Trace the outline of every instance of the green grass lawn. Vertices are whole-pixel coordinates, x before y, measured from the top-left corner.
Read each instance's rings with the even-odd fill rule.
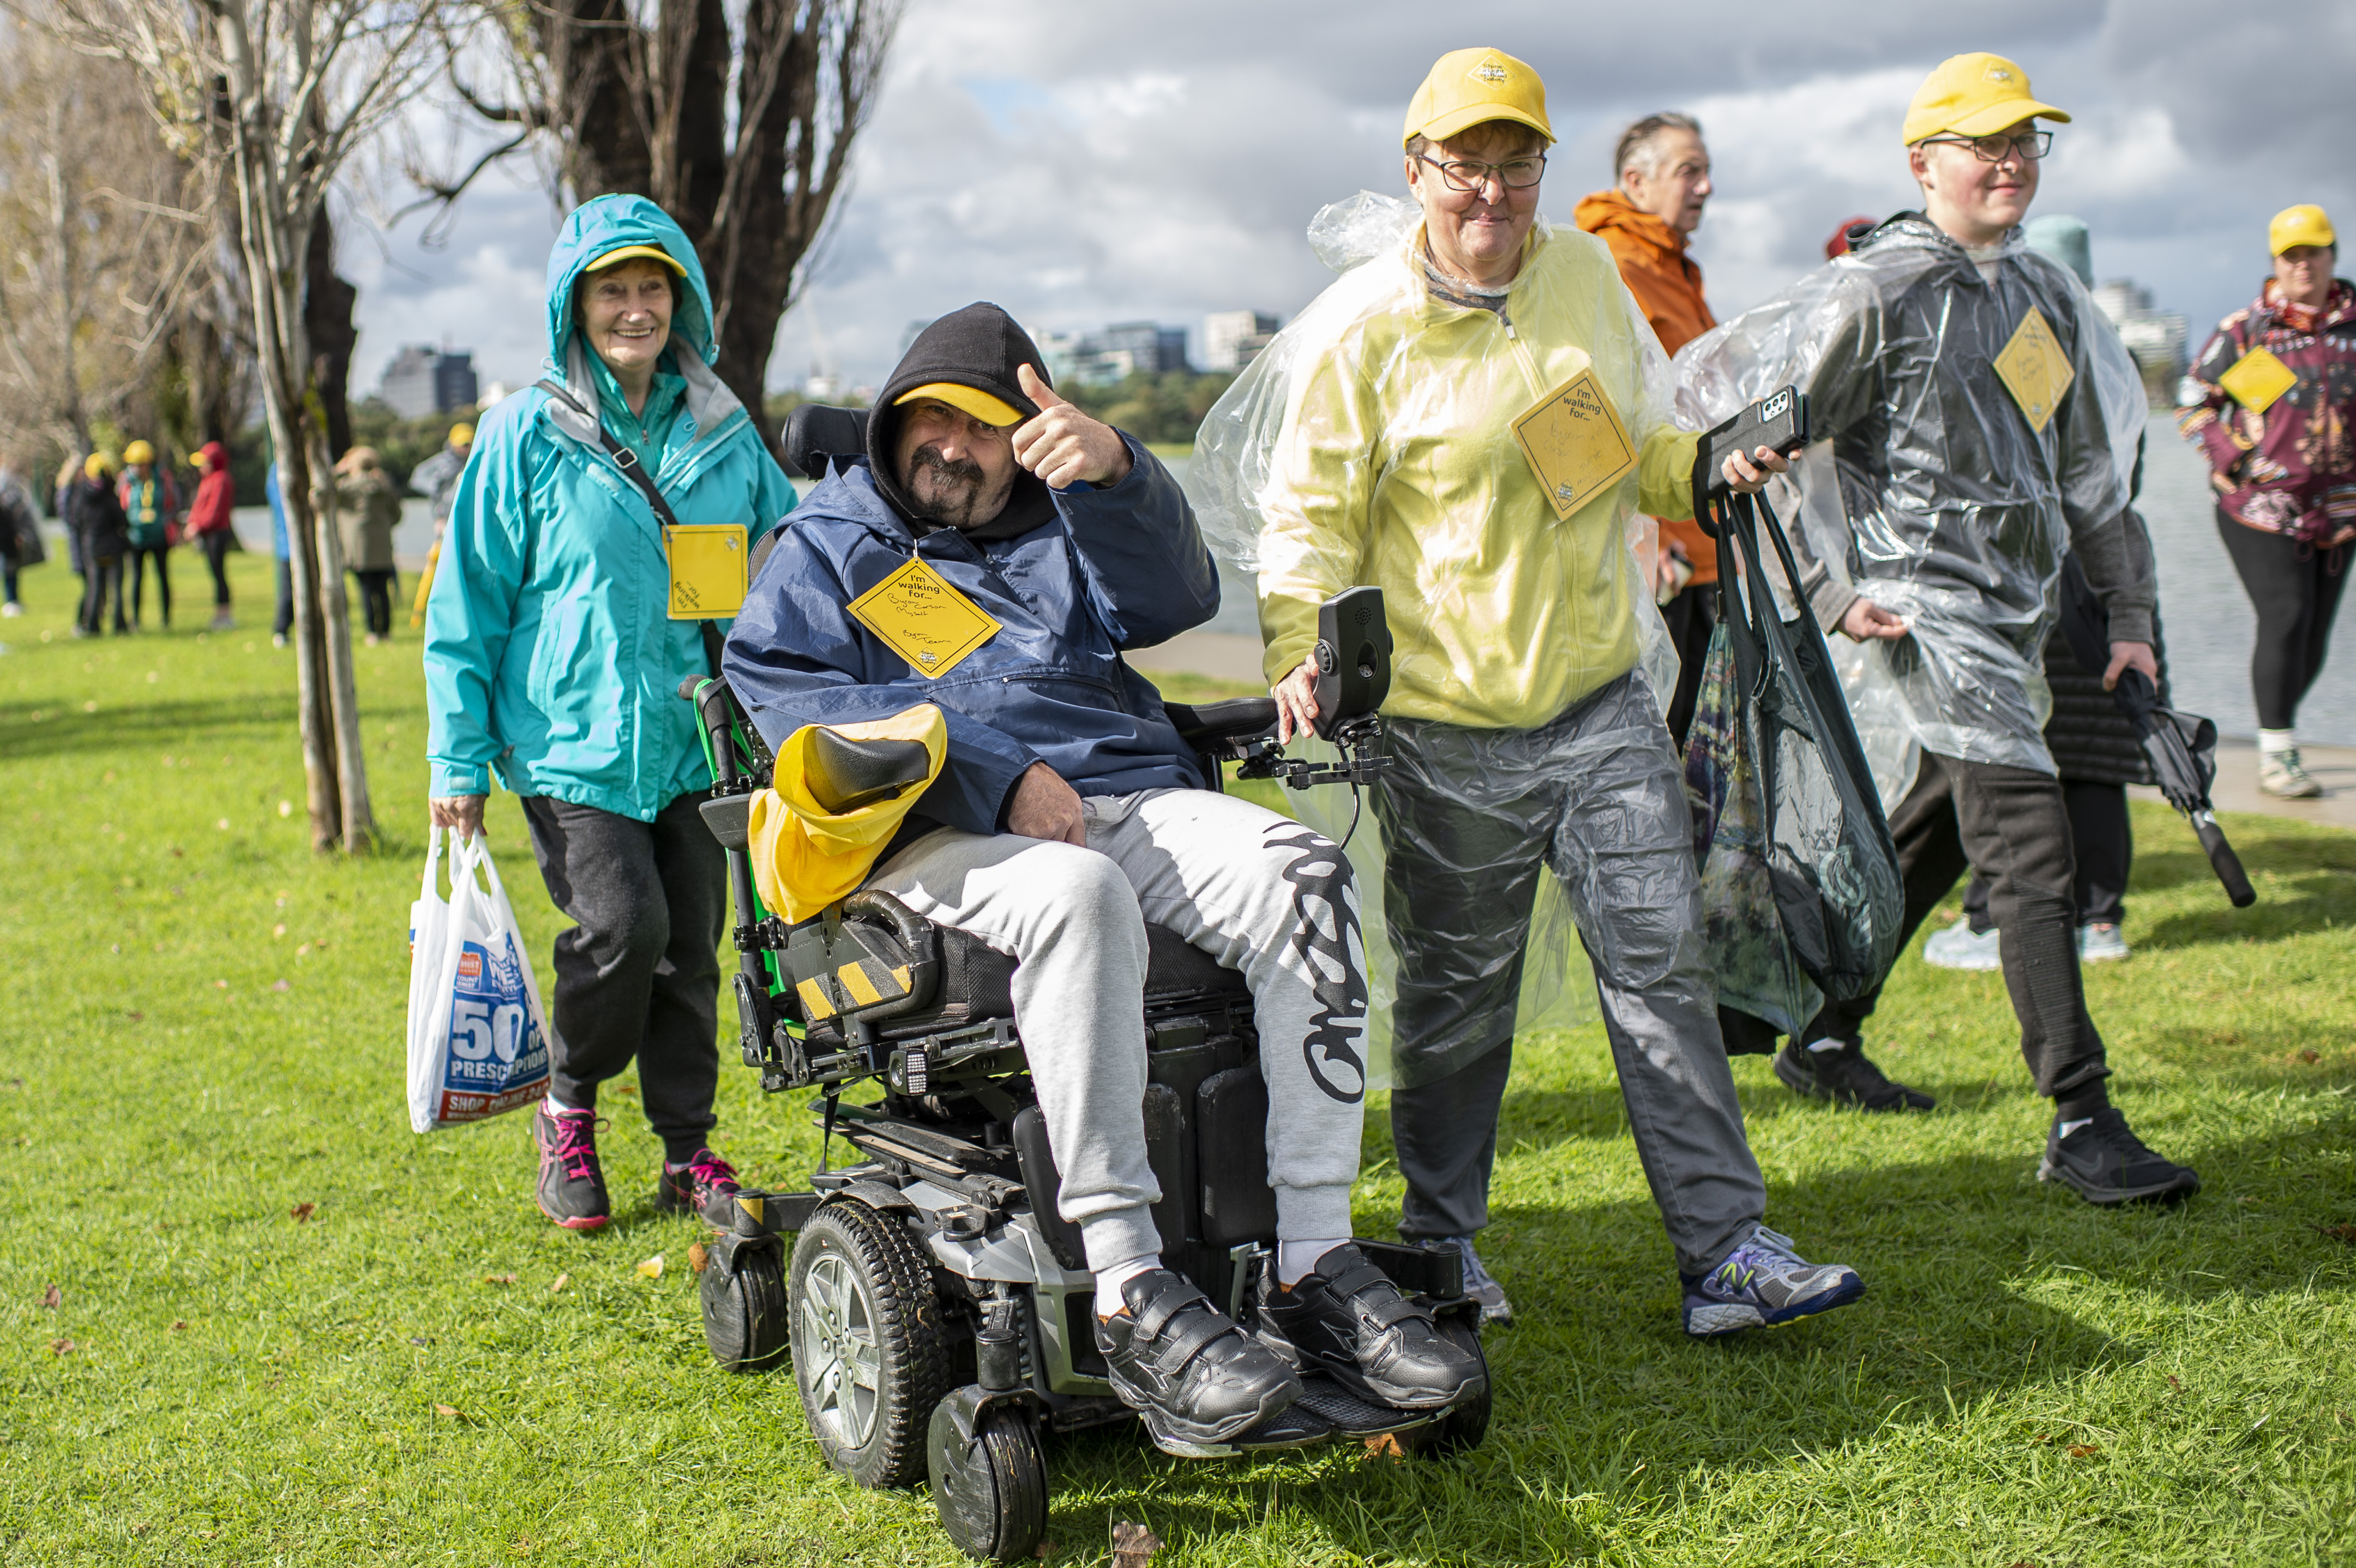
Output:
[[[535,1213],[524,1117],[421,1138],[409,1132],[402,1089],[406,920],[423,851],[423,718],[415,634],[357,655],[383,854],[349,862],[306,850],[290,656],[268,644],[269,563],[237,558],[243,630],[118,639],[70,640],[64,566],[27,574],[30,616],[0,622],[0,1563],[951,1563],[924,1495],[861,1493],[819,1465],[786,1374],[732,1379],[708,1360],[687,1253],[698,1229],[651,1211],[658,1150],[624,1089],[606,1100],[617,1224],[588,1239],[554,1230]],[[1103,1563],[1113,1520],[1144,1520],[1168,1543],[1156,1563],[2296,1563],[2356,1561],[2356,836],[2262,818],[2230,822],[2263,901],[2232,912],[2180,822],[2140,805],[2131,961],[2087,975],[2126,1108],[2155,1145],[2199,1165],[2206,1188],[2181,1209],[2102,1214],[2033,1181],[2044,1108],[2029,1094],[2000,979],[1901,962],[1874,1036],[1879,1059],[1942,1101],[1930,1117],[1878,1119],[1797,1103],[1754,1058],[1736,1065],[1776,1225],[1869,1279],[1869,1299],[1828,1317],[1726,1345],[1682,1338],[1673,1264],[1637,1167],[1599,1028],[1522,1040],[1485,1251],[1523,1318],[1490,1339],[1498,1411],[1486,1447],[1454,1464],[1397,1463],[1338,1446],[1252,1464],[1175,1461],[1121,1429],[1054,1445],[1053,1563]],[[810,1168],[817,1142],[798,1102],[761,1101],[750,1072],[723,1065],[719,1145],[754,1177],[782,1185]],[[497,800],[488,831],[539,961],[555,929],[512,798]],[[1399,1197],[1378,1101],[1357,1203],[1361,1230],[1384,1235]]]

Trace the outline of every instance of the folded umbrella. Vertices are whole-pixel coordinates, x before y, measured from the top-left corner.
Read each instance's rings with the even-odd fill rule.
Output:
[[[2161,706],[2156,686],[2139,670],[2124,670],[2114,692],[2115,700],[2136,733],[2163,795],[2190,821],[2234,908],[2247,908],[2257,897],[2236,854],[2215,821],[2208,792],[2215,776],[2216,729],[2212,721]]]

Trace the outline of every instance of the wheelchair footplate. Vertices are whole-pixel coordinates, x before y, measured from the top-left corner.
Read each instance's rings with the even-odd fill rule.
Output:
[[[1367,1402],[1328,1376],[1313,1373],[1303,1376],[1303,1392],[1292,1404],[1257,1426],[1222,1443],[1197,1443],[1163,1434],[1147,1412],[1140,1412],[1149,1435],[1157,1448],[1179,1457],[1224,1458],[1248,1453],[1307,1447],[1335,1440],[1365,1441],[1420,1428],[1447,1418],[1455,1406],[1410,1412]]]

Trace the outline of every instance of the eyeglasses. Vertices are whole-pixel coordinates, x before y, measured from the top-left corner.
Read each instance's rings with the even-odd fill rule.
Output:
[[[2054,133],[2040,130],[2009,135],[1997,134],[1974,138],[1954,137],[1926,137],[1922,145],[1956,145],[1969,147],[1980,161],[1993,164],[2004,161],[2008,155],[2015,155],[2023,161],[2036,161],[2049,155]]]
[[[1418,153],[1418,160],[1437,168],[1447,188],[1462,194],[1478,190],[1493,177],[1507,189],[1524,189],[1537,186],[1542,179],[1546,162],[1544,155],[1530,156],[1493,164],[1470,161],[1440,161]]]

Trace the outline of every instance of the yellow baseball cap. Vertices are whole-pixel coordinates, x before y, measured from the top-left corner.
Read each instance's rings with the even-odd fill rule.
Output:
[[[446,445],[452,447],[473,445],[476,435],[476,428],[471,423],[460,422],[452,426],[446,436]]]
[[[594,273],[628,259],[644,258],[656,261],[669,267],[682,278],[687,274],[684,265],[659,247],[648,244],[633,244],[620,247],[605,252],[595,258],[584,269],[584,273]]]
[[[152,464],[155,456],[151,444],[142,438],[132,442],[124,448],[123,458],[127,464],[135,465]]]
[[[1556,140],[1547,116],[1545,85],[1537,72],[1524,61],[1494,48],[1478,48],[1451,51],[1439,59],[1409,102],[1402,145],[1419,135],[1441,142],[1475,124],[1498,120],[1515,122],[1537,131],[1550,145]]]
[[[84,475],[92,479],[101,478],[116,468],[116,462],[112,454],[102,451],[94,451],[86,457],[83,466]]]
[[[2016,62],[1987,52],[1952,56],[1931,72],[1910,102],[1901,137],[1908,146],[1943,132],[1970,138],[1993,134],[2024,120],[2039,117],[2067,124],[2072,115],[2032,97],[2028,75]]]
[[[902,406],[921,399],[934,399],[948,404],[986,424],[996,426],[1011,426],[1023,424],[1024,417],[1018,410],[989,392],[958,383],[934,382],[919,386],[895,399],[894,406]]]
[[[2301,245],[2336,246],[2336,234],[2329,219],[2322,208],[2313,204],[2299,204],[2285,209],[2275,216],[2268,226],[2271,254],[2279,255],[2288,249]]]

